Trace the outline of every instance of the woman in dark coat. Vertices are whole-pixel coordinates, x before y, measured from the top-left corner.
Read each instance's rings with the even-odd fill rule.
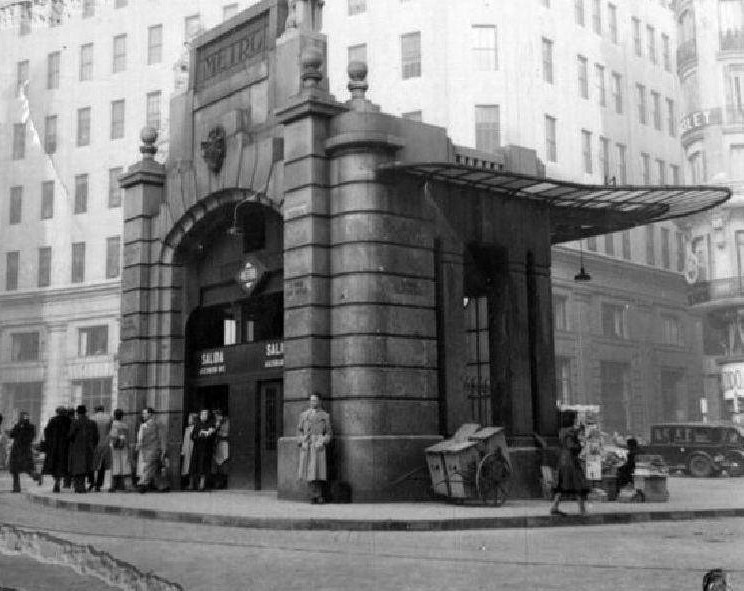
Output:
[[[60,493],[60,480],[68,476],[69,443],[69,436],[71,421],[66,409],[61,406],[56,409],[56,415],[50,419],[44,430],[44,439],[46,454],[42,473],[51,475],[54,479],[53,492]]]
[[[12,429],[9,434],[13,441],[10,454],[9,469],[12,475],[13,481],[13,492],[17,493],[21,492],[20,483],[20,473],[26,473],[41,484],[41,476],[36,474],[33,457],[32,446],[35,435],[35,428],[30,422],[28,413],[21,411],[19,421]]]
[[[204,490],[207,486],[210,475],[216,435],[216,429],[214,420],[209,410],[203,409],[195,422],[193,430],[191,435],[194,443],[191,465],[192,490]]]
[[[577,495],[581,515],[586,514],[585,502],[589,489],[579,457],[582,448],[581,437],[583,430],[583,425],[575,426],[577,414],[571,409],[562,414],[562,427],[559,431],[559,437],[561,448],[558,465],[558,482],[554,492],[554,498],[550,513],[554,515],[566,515],[559,508],[559,503],[563,494],[573,494]]]
[[[69,471],[73,478],[75,493],[85,493],[85,479],[93,470],[93,461],[98,439],[98,429],[95,423],[87,417],[87,410],[85,405],[78,405],[76,412],[77,417],[72,423],[69,438],[70,443],[69,454]]]

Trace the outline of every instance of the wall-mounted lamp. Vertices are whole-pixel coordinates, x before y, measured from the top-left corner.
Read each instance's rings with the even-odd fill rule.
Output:
[[[583,260],[583,244],[582,239],[579,240],[580,252],[580,271],[574,276],[574,280],[580,282],[587,281],[591,281],[591,275],[585,271]]]

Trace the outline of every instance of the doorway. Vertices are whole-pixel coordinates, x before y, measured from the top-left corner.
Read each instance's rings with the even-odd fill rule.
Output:
[[[257,406],[259,411],[256,415],[256,428],[258,456],[256,464],[256,481],[258,489],[269,490],[277,488],[277,460],[278,440],[282,436],[283,426],[282,410],[283,406],[283,390],[281,381],[276,380],[272,381],[259,382]]]

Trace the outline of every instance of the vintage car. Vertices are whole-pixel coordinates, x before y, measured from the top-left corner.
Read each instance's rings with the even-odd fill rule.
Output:
[[[652,424],[649,444],[640,449],[638,453],[660,455],[667,464],[670,470],[681,470],[695,477],[705,477],[719,475],[724,471],[731,476],[744,476],[744,435],[739,427],[732,424],[721,424],[697,422]]]

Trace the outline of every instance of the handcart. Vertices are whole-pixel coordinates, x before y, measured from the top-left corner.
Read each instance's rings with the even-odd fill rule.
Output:
[[[458,503],[475,500],[487,505],[502,506],[508,496],[512,471],[502,427],[482,427],[476,424],[466,424],[461,427],[452,439],[443,441],[426,449],[426,455],[435,494]]]

